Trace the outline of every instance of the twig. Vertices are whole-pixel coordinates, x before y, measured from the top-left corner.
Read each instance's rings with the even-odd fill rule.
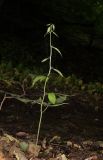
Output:
[[[21,85],[23,92],[24,97],[26,95],[25,86],[25,80],[24,78],[22,85]]]
[[[43,113],[47,110],[49,106],[47,104],[46,108],[41,112]]]
[[[6,94],[5,92],[5,94],[2,101],[1,100],[0,107],[0,112],[1,110],[3,105],[6,99],[9,99],[13,97],[7,97]]]

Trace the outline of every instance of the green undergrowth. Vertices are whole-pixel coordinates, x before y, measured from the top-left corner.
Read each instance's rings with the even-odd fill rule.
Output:
[[[31,68],[33,69],[29,69],[29,67],[25,66],[21,65],[23,64],[18,64],[15,68],[12,64],[12,62],[7,62],[9,63],[5,62],[2,62],[0,65],[0,80],[3,81],[8,82],[9,84],[11,83],[12,85],[12,82],[18,82],[22,83],[22,80],[23,82],[26,78],[28,81],[28,77],[31,78],[32,76],[36,76],[38,73],[41,74],[43,73],[42,69],[35,67],[37,68],[33,67]]]
[[[40,81],[35,82],[35,84],[36,85],[32,86],[33,81],[37,78],[36,77],[45,77],[46,74],[42,74],[44,73],[43,69],[38,68],[34,67],[33,69],[29,69],[29,68],[24,66],[21,64],[17,65],[17,67],[13,67],[11,62],[7,63],[3,62],[0,64],[0,81],[1,81],[8,87],[10,87],[15,84],[15,86],[17,82],[18,83],[23,84],[21,83],[25,82],[27,87],[30,89],[34,89],[36,88],[41,89],[43,88],[44,80],[41,78]],[[64,76],[62,77],[55,73],[52,73],[50,76],[47,86],[47,88],[49,91],[52,87],[52,91],[53,90],[66,93],[70,93],[85,92],[89,94],[96,94],[94,93],[101,94],[102,96],[103,92],[103,83],[97,82],[92,82],[84,83],[82,79],[77,78],[74,74],[66,76],[66,77]]]

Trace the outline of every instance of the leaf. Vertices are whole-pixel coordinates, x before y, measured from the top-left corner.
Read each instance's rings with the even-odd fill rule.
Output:
[[[41,147],[42,146],[37,145],[32,142],[29,142],[28,151],[27,152],[34,157],[38,157]]]
[[[85,159],[86,160],[98,160],[98,157],[95,155],[92,156]]]
[[[50,25],[47,29],[47,34],[51,32],[51,27]]]
[[[11,157],[15,156],[16,160],[27,160],[27,158],[25,156],[24,152],[20,150],[21,149],[16,146],[17,145],[12,145],[10,148],[9,152],[10,156],[13,156]]]
[[[55,72],[57,72],[62,78],[63,76],[63,75],[58,69],[52,68]]]
[[[47,25],[49,26],[47,29],[47,34],[53,32],[55,30],[55,26],[56,25],[52,24]]]
[[[59,49],[53,46],[51,47],[55,50],[62,56],[62,55]]]
[[[19,143],[19,140],[18,140],[12,136],[8,134],[5,133],[4,136],[9,140],[7,141]]]
[[[56,100],[56,104],[60,104],[64,102],[66,100],[66,96],[59,96]]]
[[[51,24],[51,30],[54,31],[55,29],[55,25],[53,24]]]
[[[61,160],[67,160],[66,155],[64,154],[61,155]]]
[[[0,160],[6,160],[4,153],[1,151],[0,152]]]
[[[26,152],[28,149],[28,145],[29,147],[28,143],[24,142],[20,142],[19,147],[20,145],[20,149],[24,152]]]
[[[50,139],[50,143],[57,141],[55,142],[60,142],[61,137],[56,135],[57,136],[55,136]]]
[[[45,26],[50,26],[52,24],[48,24]]]
[[[44,36],[44,37],[48,34],[52,33],[56,36],[58,37],[58,35],[54,32],[55,28],[55,25],[53,24],[47,24],[46,27],[47,25],[47,30]]]
[[[51,32],[57,37],[59,37],[55,32]]]
[[[16,97],[14,98],[26,104],[29,103],[33,102],[32,101],[32,100],[24,98]]]
[[[44,62],[48,60],[49,58],[50,57],[44,59],[40,62]]]
[[[56,97],[55,93],[48,93],[48,98],[50,102],[50,103],[55,104],[56,102]]]
[[[45,80],[46,78],[46,76],[40,75],[34,78],[32,84],[32,88],[39,80],[41,82]]]
[[[22,138],[26,138],[30,135],[28,133],[21,131],[19,132],[17,132],[16,135],[17,137]]]

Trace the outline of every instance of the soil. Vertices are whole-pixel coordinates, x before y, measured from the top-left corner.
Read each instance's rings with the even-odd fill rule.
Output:
[[[60,107],[49,108],[44,112],[43,117],[41,128],[39,141],[38,145],[41,147],[39,151],[37,151],[37,155],[35,155],[35,150],[31,155],[31,150],[27,152],[21,151],[20,148],[15,144],[17,148],[19,148],[18,157],[21,152],[19,159],[14,152],[10,152],[11,148],[14,147],[14,143],[15,139],[11,144],[12,139],[11,141],[9,137],[9,142],[6,140],[6,144],[4,146],[4,140],[2,143],[2,138],[8,135],[14,137],[18,140],[29,143],[29,142],[33,142],[35,145],[38,123],[39,122],[40,110],[39,105],[35,104],[36,105],[25,104],[14,99],[15,98],[6,99],[2,107],[0,114],[0,143],[2,147],[0,147],[0,160],[9,160],[7,159],[16,160],[14,159],[21,160],[27,160],[31,159],[38,160],[103,160],[103,112],[102,107],[98,110],[91,107],[91,103],[87,103],[87,101],[84,101],[83,95],[78,94],[78,95],[73,97],[68,100],[68,104]],[[10,90],[1,85],[1,90],[5,90],[7,92],[18,93],[18,88]],[[28,97],[33,96],[34,93],[37,94],[38,92],[33,92],[29,90],[26,94],[28,94]],[[5,94],[1,93],[1,102]],[[9,149],[7,149],[8,142],[9,143]],[[100,103],[101,107],[102,103]],[[37,145],[36,148],[37,150]]]

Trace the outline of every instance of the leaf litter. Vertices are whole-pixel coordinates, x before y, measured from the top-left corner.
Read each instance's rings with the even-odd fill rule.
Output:
[[[103,141],[95,141],[89,140],[81,141],[81,143],[77,143],[72,140],[64,140],[59,136],[55,135],[54,137],[49,138],[45,138],[42,140],[40,140],[39,145],[35,145],[35,143],[26,138],[16,138],[16,134],[14,138],[14,136],[7,134],[2,134],[4,135],[0,136],[0,160],[42,160],[103,160]]]

